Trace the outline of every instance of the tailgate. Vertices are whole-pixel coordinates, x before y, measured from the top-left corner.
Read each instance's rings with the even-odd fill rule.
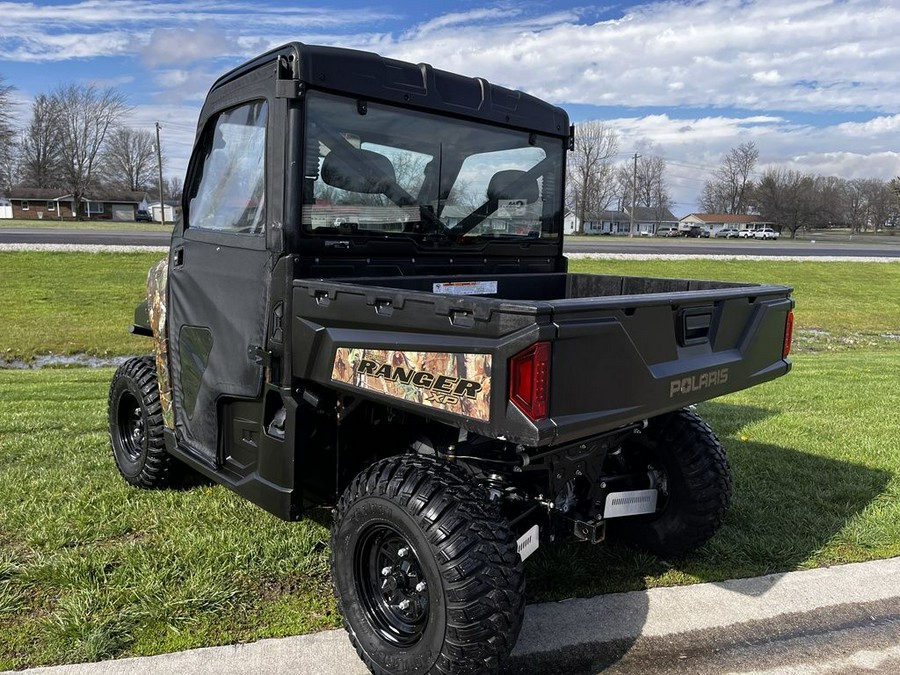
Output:
[[[673,293],[565,300],[554,302],[553,321],[556,327],[550,379],[550,415],[558,430],[554,442],[564,442],[656,415],[774,379],[791,369],[783,353],[787,317],[793,306],[789,288],[778,286],[746,286],[734,288]]]

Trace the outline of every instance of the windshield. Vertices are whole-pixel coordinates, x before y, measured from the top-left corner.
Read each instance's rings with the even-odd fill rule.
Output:
[[[399,108],[313,92],[308,97],[302,224],[308,234],[348,237],[409,237],[423,239],[446,239],[462,244],[488,239],[556,239],[560,236],[562,172],[564,153],[562,139]]]

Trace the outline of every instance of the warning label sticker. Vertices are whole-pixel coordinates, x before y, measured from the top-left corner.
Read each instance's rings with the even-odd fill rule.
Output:
[[[467,281],[461,282],[433,283],[433,293],[456,295],[483,295],[496,294],[498,287],[497,281]]]

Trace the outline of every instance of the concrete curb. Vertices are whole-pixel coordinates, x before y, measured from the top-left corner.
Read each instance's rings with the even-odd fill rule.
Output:
[[[737,580],[617,594],[528,606],[521,636],[510,660],[510,671],[529,672],[531,665],[551,660],[562,667],[568,652],[600,649],[613,643],[621,653],[639,639],[664,639],[689,633],[764,621],[786,615],[804,615],[834,608],[900,599],[900,558]],[[37,668],[26,671],[29,675],[243,675],[249,673],[264,675],[363,675],[368,672],[356,655],[342,630],[333,630],[315,634],[229,646],[198,649],[177,653],[96,663]]]

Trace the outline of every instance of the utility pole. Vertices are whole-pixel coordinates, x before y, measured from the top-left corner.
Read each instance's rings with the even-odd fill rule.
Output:
[[[634,164],[633,166],[632,187],[630,215],[630,220],[629,237],[634,238],[634,214],[636,202],[637,171],[637,162],[639,157],[638,153],[634,153],[633,160]]]
[[[163,226],[166,226],[165,211],[165,205],[163,197],[163,183],[162,162],[162,158],[160,140],[160,125],[158,121],[155,123],[156,133],[156,144],[158,164],[159,196],[161,220]]]

